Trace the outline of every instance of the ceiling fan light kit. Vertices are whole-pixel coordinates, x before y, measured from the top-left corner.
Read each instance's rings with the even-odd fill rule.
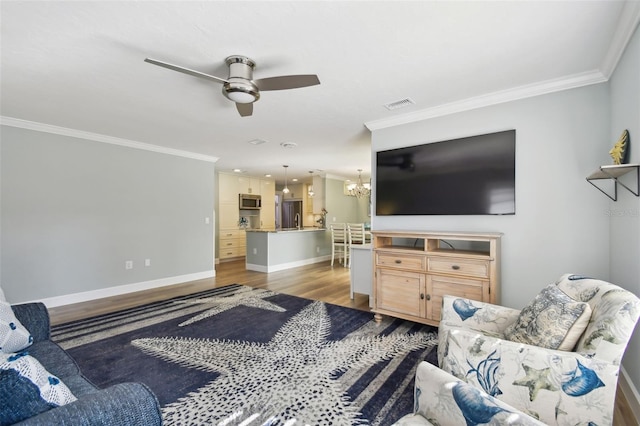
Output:
[[[241,55],[233,55],[226,58],[225,62],[229,69],[229,75],[227,79],[209,75],[201,72],[150,58],[146,58],[145,62],[190,75],[223,84],[222,91],[224,96],[234,102],[239,113],[242,117],[251,116],[253,112],[252,104],[260,99],[260,91],[281,90],[306,87],[320,84],[317,75],[299,75],[279,76],[254,80],[253,73],[256,63],[249,58]]]

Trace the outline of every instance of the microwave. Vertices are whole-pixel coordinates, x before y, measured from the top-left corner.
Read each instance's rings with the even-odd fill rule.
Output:
[[[252,194],[239,194],[239,209],[243,210],[246,209],[261,209],[261,196]]]

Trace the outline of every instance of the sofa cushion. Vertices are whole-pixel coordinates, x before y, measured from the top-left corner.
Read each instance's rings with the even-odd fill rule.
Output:
[[[4,353],[12,353],[20,351],[32,344],[33,338],[30,333],[20,322],[16,317],[9,303],[0,301],[0,351]]]
[[[522,309],[517,321],[505,329],[505,338],[512,341],[541,347],[568,351],[572,350],[588,325],[591,314],[591,308],[587,303],[574,300],[558,288],[554,283],[543,289],[529,305]]]
[[[75,397],[61,380],[47,371],[37,360],[26,352],[3,354],[0,360],[0,398],[3,402],[0,411],[0,424],[11,424],[26,419],[55,407],[76,401]]]

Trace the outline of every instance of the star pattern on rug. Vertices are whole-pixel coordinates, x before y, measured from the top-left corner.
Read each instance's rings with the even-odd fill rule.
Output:
[[[552,391],[556,391],[559,389],[553,385],[549,378],[551,370],[550,368],[536,369],[525,364],[521,364],[525,372],[525,377],[514,381],[512,385],[524,386],[529,388],[530,401],[534,401],[537,395],[539,390],[544,389]]]
[[[221,374],[208,384],[163,408],[163,420],[166,425],[189,424],[215,424],[219,421],[236,415],[244,410],[246,415],[257,414],[263,422],[271,421],[275,424],[284,424],[295,420],[297,424],[326,425],[351,425],[365,422],[336,377],[350,369],[368,368],[378,362],[435,344],[435,334],[422,332],[348,337],[341,340],[328,340],[331,322],[324,302],[313,302],[303,309],[280,328],[268,343],[211,339],[198,339],[173,337],[137,339],[131,343],[145,353],[183,366]],[[246,407],[259,407],[256,413]]]
[[[218,296],[173,302],[177,304],[186,304],[193,305],[208,304],[213,305],[213,307],[186,321],[179,324],[179,326],[185,326],[202,320],[238,306],[245,306],[263,309],[278,312],[284,312],[287,310],[269,301],[262,300],[277,294],[269,290],[257,289],[253,289],[249,287],[242,287],[231,296]]]

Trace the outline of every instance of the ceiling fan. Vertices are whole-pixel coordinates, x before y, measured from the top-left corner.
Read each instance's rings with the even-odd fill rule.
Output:
[[[145,58],[146,62],[197,77],[223,84],[222,94],[235,103],[241,117],[251,116],[253,112],[253,103],[260,99],[260,91],[282,90],[306,87],[321,84],[316,74],[279,76],[253,80],[254,61],[247,57],[239,55],[228,56],[225,61],[229,68],[229,75],[226,79],[210,75],[180,66],[149,58]]]

